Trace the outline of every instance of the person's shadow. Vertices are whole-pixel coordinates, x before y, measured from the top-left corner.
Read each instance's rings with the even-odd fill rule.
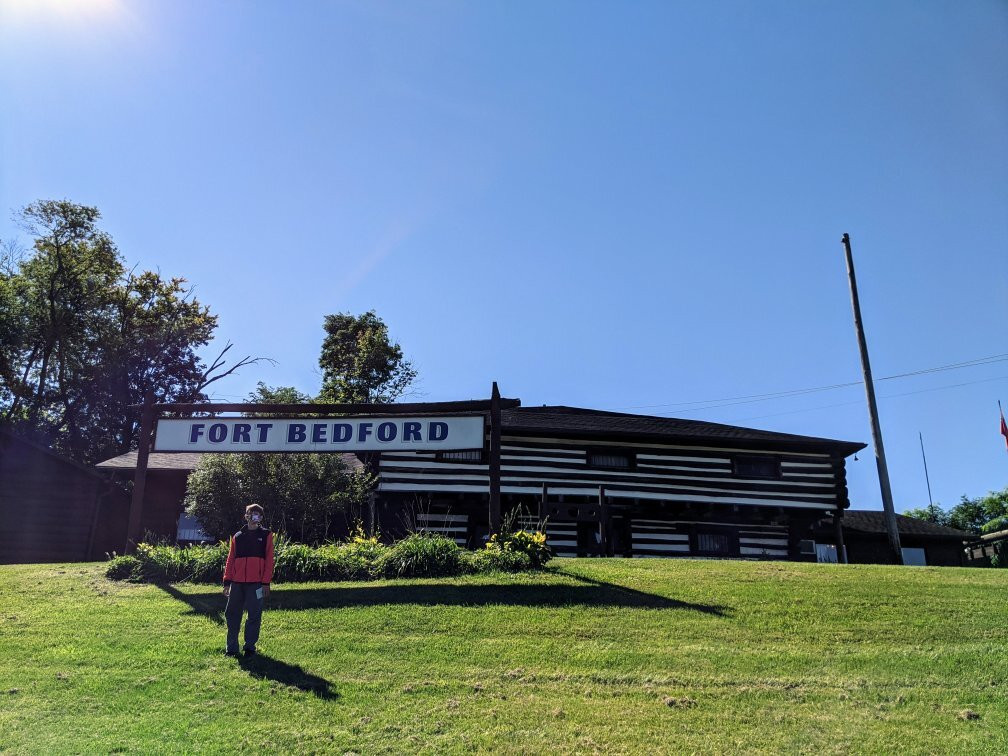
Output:
[[[253,677],[270,680],[311,693],[325,700],[339,699],[339,693],[333,690],[330,682],[323,678],[305,671],[301,666],[293,665],[258,653],[251,656],[241,656],[238,660],[239,666]],[[189,605],[193,614],[199,614],[220,625],[225,624],[219,596],[212,597],[188,594],[169,584],[163,583],[157,585],[172,597]]]
[[[331,683],[323,678],[305,671],[302,667],[286,663],[262,654],[258,653],[254,655],[239,657],[239,666],[255,678],[270,680],[308,692],[324,700],[334,700],[340,697],[338,692],[332,690]]]

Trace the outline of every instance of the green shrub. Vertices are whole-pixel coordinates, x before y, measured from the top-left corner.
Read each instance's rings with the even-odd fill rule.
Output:
[[[473,572],[501,571],[516,572],[533,568],[536,564],[524,549],[522,540],[512,538],[503,545],[493,540],[485,550],[468,552],[444,536],[426,533],[413,534],[391,546],[384,545],[374,536],[365,536],[359,528],[347,542],[314,547],[294,542],[278,534],[274,538],[274,580],[279,582],[364,580],[379,577],[441,577]],[[152,582],[183,582],[217,583],[222,579],[229,544],[223,542],[213,545],[195,545],[180,547],[163,544],[140,543],[134,556],[113,556],[105,572],[110,579]],[[513,542],[520,545],[514,548],[507,546]]]
[[[348,554],[366,561],[372,566],[376,564],[387,551],[389,547],[381,543],[377,534],[369,536],[364,533],[362,524],[358,522],[350,538],[341,547]]]
[[[375,559],[372,555],[377,553],[369,543],[364,548],[351,542],[344,544],[330,544],[318,547],[312,547],[292,542],[278,534],[275,538],[275,558],[274,581],[347,580],[358,580],[372,577],[375,569]]]
[[[106,568],[106,577],[113,580],[141,580],[143,576],[142,571],[142,562],[134,556],[130,555],[112,556]]]
[[[499,534],[492,535],[486,545],[486,550],[492,552],[508,552],[524,554],[532,567],[539,568],[552,557],[551,549],[546,545],[546,535],[540,531],[532,532],[521,530],[511,532],[503,531]]]
[[[316,550],[320,559],[324,560],[324,578],[330,580],[362,580],[372,578],[375,573],[375,560],[369,558],[368,554],[360,551],[349,544],[340,544],[320,547]]]
[[[390,547],[386,553],[382,555],[377,564],[377,572],[388,577],[431,577],[457,575],[463,571],[462,550],[455,542],[443,536],[426,533],[413,533]]]
[[[216,582],[221,580],[227,553],[227,544],[207,545],[195,545],[182,547],[142,543],[137,546],[135,555],[113,557],[105,573],[111,579],[142,580],[148,582]]]
[[[533,564],[528,555],[522,552],[499,549],[484,549],[480,551],[466,553],[465,560],[468,571],[478,573],[495,571],[512,572],[526,571],[533,569]]]
[[[324,578],[323,559],[319,558],[315,549],[307,545],[287,542],[286,539],[279,539],[281,543],[280,547],[275,547],[275,558],[274,579],[293,581],[315,580]]]
[[[192,575],[190,579],[194,582],[205,582],[209,583],[220,582],[222,579],[229,547],[229,543],[221,542],[214,545],[195,545],[187,547],[192,561]]]

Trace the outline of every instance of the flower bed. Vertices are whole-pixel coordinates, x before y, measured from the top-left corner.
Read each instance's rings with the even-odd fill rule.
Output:
[[[367,537],[359,530],[349,541],[313,547],[293,542],[280,535],[275,537],[275,559],[274,582],[362,580],[393,577],[440,577],[495,571],[517,572],[538,569],[551,557],[543,534],[523,531],[492,537],[483,550],[472,551],[459,547],[454,541],[437,534],[415,533],[390,545],[383,544],[375,537]],[[140,543],[134,555],[111,556],[105,575],[111,579],[138,582],[181,582],[212,583],[221,582],[229,544],[222,542],[215,545],[174,546]]]

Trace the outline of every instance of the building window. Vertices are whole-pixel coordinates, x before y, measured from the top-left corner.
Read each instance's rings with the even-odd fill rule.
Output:
[[[799,541],[799,553],[803,555],[813,555],[817,553],[817,546],[815,541],[813,540],[804,539]]]
[[[697,551],[701,553],[715,555],[729,555],[731,552],[731,540],[728,534],[724,533],[697,533]]]
[[[589,467],[595,467],[613,469],[629,469],[633,467],[633,455],[626,452],[598,451],[589,451],[587,454],[587,463]]]
[[[776,458],[767,456],[746,456],[733,457],[733,473],[736,477],[774,479],[781,477],[780,461]]]
[[[483,449],[476,449],[474,450],[448,451],[438,452],[436,457],[437,461],[448,462],[460,462],[472,464],[479,464],[483,462]]]

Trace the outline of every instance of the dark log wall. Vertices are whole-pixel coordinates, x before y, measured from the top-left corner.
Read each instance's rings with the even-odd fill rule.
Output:
[[[900,538],[902,548],[923,548],[927,566],[963,566],[966,562],[962,542],[954,538],[927,538],[901,533]],[[856,564],[893,564],[894,560],[885,534],[867,534],[846,529],[844,534],[849,562]]]
[[[83,561],[89,557],[88,549],[98,496],[105,488],[99,477],[8,435],[0,435],[0,555],[0,563]]]
[[[791,452],[772,455],[780,461],[781,477],[774,479],[746,478],[733,473],[733,457],[754,454],[750,450],[660,445],[629,446],[585,441],[536,438],[516,438],[505,434],[502,440],[502,493],[537,495],[545,482],[553,494],[594,496],[602,485],[609,497],[666,500],[695,503],[742,504],[821,509],[828,512],[846,504],[846,487],[843,478],[843,463],[825,454]],[[379,465],[380,491],[487,492],[489,484],[488,465],[438,460],[435,452],[382,453]],[[634,466],[624,470],[592,468],[587,465],[589,451],[600,448],[633,455]]]
[[[583,439],[558,439],[504,434],[502,441],[501,486],[505,509],[518,503],[548,519],[547,540],[559,555],[606,553],[630,556],[680,556],[717,555],[704,550],[716,544],[728,552],[720,555],[748,558],[803,558],[797,552],[798,540],[808,538],[810,526],[824,514],[847,505],[844,459],[821,453],[752,451],[742,448],[609,443]],[[436,453],[382,453],[379,468],[383,521],[412,507],[415,525],[440,532],[473,546],[486,531],[489,478],[486,453],[480,462],[452,460]],[[737,473],[736,458],[770,457],[779,465],[774,476],[748,477]],[[625,455],[630,462],[624,469],[589,465],[594,455]],[[607,543],[591,538],[603,520],[609,522]],[[548,486],[548,503],[545,511],[540,505],[542,486]],[[599,488],[604,488],[604,498],[600,504]]]

